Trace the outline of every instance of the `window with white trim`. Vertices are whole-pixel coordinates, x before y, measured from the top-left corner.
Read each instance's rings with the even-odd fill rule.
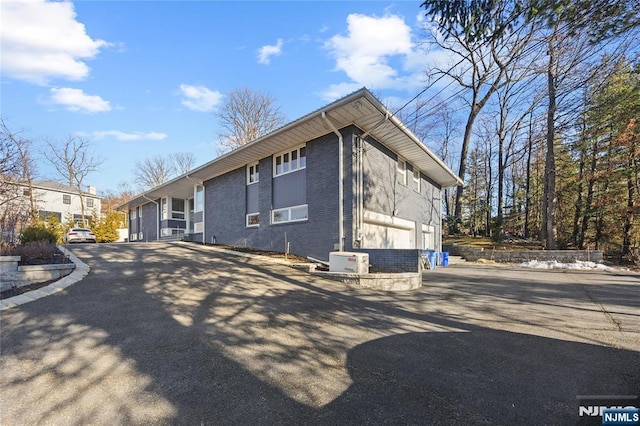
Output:
[[[63,194],[63,204],[71,204],[71,196],[67,194]]]
[[[421,183],[420,170],[416,167],[414,165],[413,170],[413,189],[418,192],[422,191],[421,190]]]
[[[93,208],[94,206],[94,199],[92,198],[86,198],[86,204],[88,208]]]
[[[306,168],[306,146],[302,146],[297,148],[274,156],[274,168],[273,166],[274,173],[274,177]]]
[[[161,200],[160,205],[161,203],[161,219],[163,220],[167,220],[168,218],[168,202],[167,197],[163,197]]]
[[[407,186],[407,164],[405,160],[399,157],[398,156],[397,165],[397,182],[403,185]]]
[[[137,208],[138,214],[138,218],[142,218],[142,214],[143,210],[142,206],[141,206]]]
[[[137,208],[131,211],[131,220],[133,220],[137,219]]]
[[[247,168],[247,185],[259,182],[259,165],[256,161],[256,163],[248,165]]]
[[[305,221],[308,219],[308,205],[306,204],[304,205],[294,206],[285,208],[277,209],[272,210],[272,224]]]
[[[138,240],[143,240],[143,232],[139,232],[138,235]]]
[[[202,185],[198,185],[195,187],[194,204],[194,210],[195,212],[199,212],[204,210],[204,188]]]
[[[255,227],[259,226],[259,213],[252,213],[246,215],[246,226],[249,227]]]
[[[133,233],[130,236],[130,241],[136,241],[137,239],[137,234]]]
[[[171,198],[171,219],[185,220],[185,200],[178,198]]]

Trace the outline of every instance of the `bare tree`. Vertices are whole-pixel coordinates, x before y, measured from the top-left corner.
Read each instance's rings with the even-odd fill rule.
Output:
[[[474,123],[491,98],[505,83],[505,76],[509,68],[527,53],[526,48],[532,42],[533,27],[528,25],[521,25],[508,31],[501,27],[504,37],[481,40],[470,38],[464,27],[440,25],[438,29],[444,33],[444,37],[436,31],[432,32],[432,38],[439,48],[443,49],[459,59],[457,64],[447,69],[434,68],[431,73],[434,76],[445,76],[454,81],[461,87],[465,100],[469,106],[461,148],[459,163],[458,174],[461,179],[465,178],[469,147],[473,133]],[[461,203],[464,187],[457,187],[454,213],[458,222],[462,220],[462,207]]]
[[[160,155],[136,161],[133,173],[139,185],[140,185],[145,189],[152,188],[162,184],[169,180],[175,173],[176,167],[169,156],[158,156]]]
[[[31,140],[21,137],[21,131],[15,132],[10,129],[4,119],[0,118],[0,241],[14,242],[14,237],[26,223],[36,218],[37,212],[32,185],[32,174],[34,170],[34,162],[30,152]]]
[[[69,137],[66,141],[59,143],[50,141],[46,144],[48,149],[43,152],[44,156],[55,169],[62,180],[77,191],[80,199],[82,220],[84,226],[86,223],[85,216],[84,193],[83,189],[86,177],[97,170],[103,161],[89,152],[90,144],[87,140],[75,137]]]
[[[13,186],[20,178],[22,174],[22,164],[20,152],[21,152],[20,146],[21,140],[18,135],[12,132],[8,127],[4,119],[0,119],[0,177],[3,183],[0,187],[0,196],[2,200],[13,190]]]
[[[246,88],[240,88],[230,92],[224,107],[216,114],[223,130],[219,133],[220,141],[219,153],[227,152],[246,144],[276,129],[285,123],[285,118],[275,105],[273,97],[267,94],[256,92]]]
[[[194,153],[188,152],[179,152],[171,155],[176,173],[180,175],[189,172],[193,168],[196,163],[196,157]]]

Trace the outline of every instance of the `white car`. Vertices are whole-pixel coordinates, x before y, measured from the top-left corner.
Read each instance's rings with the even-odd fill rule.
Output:
[[[64,236],[64,243],[69,243],[84,242],[95,243],[97,242],[95,234],[89,229],[85,228],[71,228]]]

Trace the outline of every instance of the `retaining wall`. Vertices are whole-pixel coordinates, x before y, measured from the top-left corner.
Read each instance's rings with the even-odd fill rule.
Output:
[[[476,261],[479,259],[485,259],[503,263],[521,263],[534,260],[541,261],[555,261],[563,263],[572,263],[578,260],[583,261],[602,262],[603,258],[603,252],[599,250],[594,251],[590,250],[506,250],[498,248],[487,248],[458,245],[443,245],[443,251],[449,252],[451,255],[460,256],[469,261]]]
[[[71,263],[61,264],[39,265],[18,265],[21,256],[0,256],[0,291],[4,291],[37,283],[59,279],[70,274],[75,268],[75,264]]]
[[[348,251],[365,253],[369,253],[370,272],[375,273],[414,273],[422,271],[421,250],[413,249],[359,249],[353,248]]]
[[[332,280],[341,282],[357,288],[362,288],[389,291],[406,291],[416,289],[422,287],[422,274],[417,272],[413,273],[374,273],[366,274],[342,273],[315,271],[311,274]]]

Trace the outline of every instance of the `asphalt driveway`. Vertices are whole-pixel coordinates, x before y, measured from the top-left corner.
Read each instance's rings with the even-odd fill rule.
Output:
[[[222,254],[198,245],[153,243],[74,246],[71,250],[92,268],[87,277],[65,291],[1,312],[0,415],[1,425],[153,424],[575,424],[578,419],[577,395],[640,395],[640,276],[591,272],[541,271],[462,265],[425,272],[425,287],[414,292],[390,293],[354,289],[283,266]]]

